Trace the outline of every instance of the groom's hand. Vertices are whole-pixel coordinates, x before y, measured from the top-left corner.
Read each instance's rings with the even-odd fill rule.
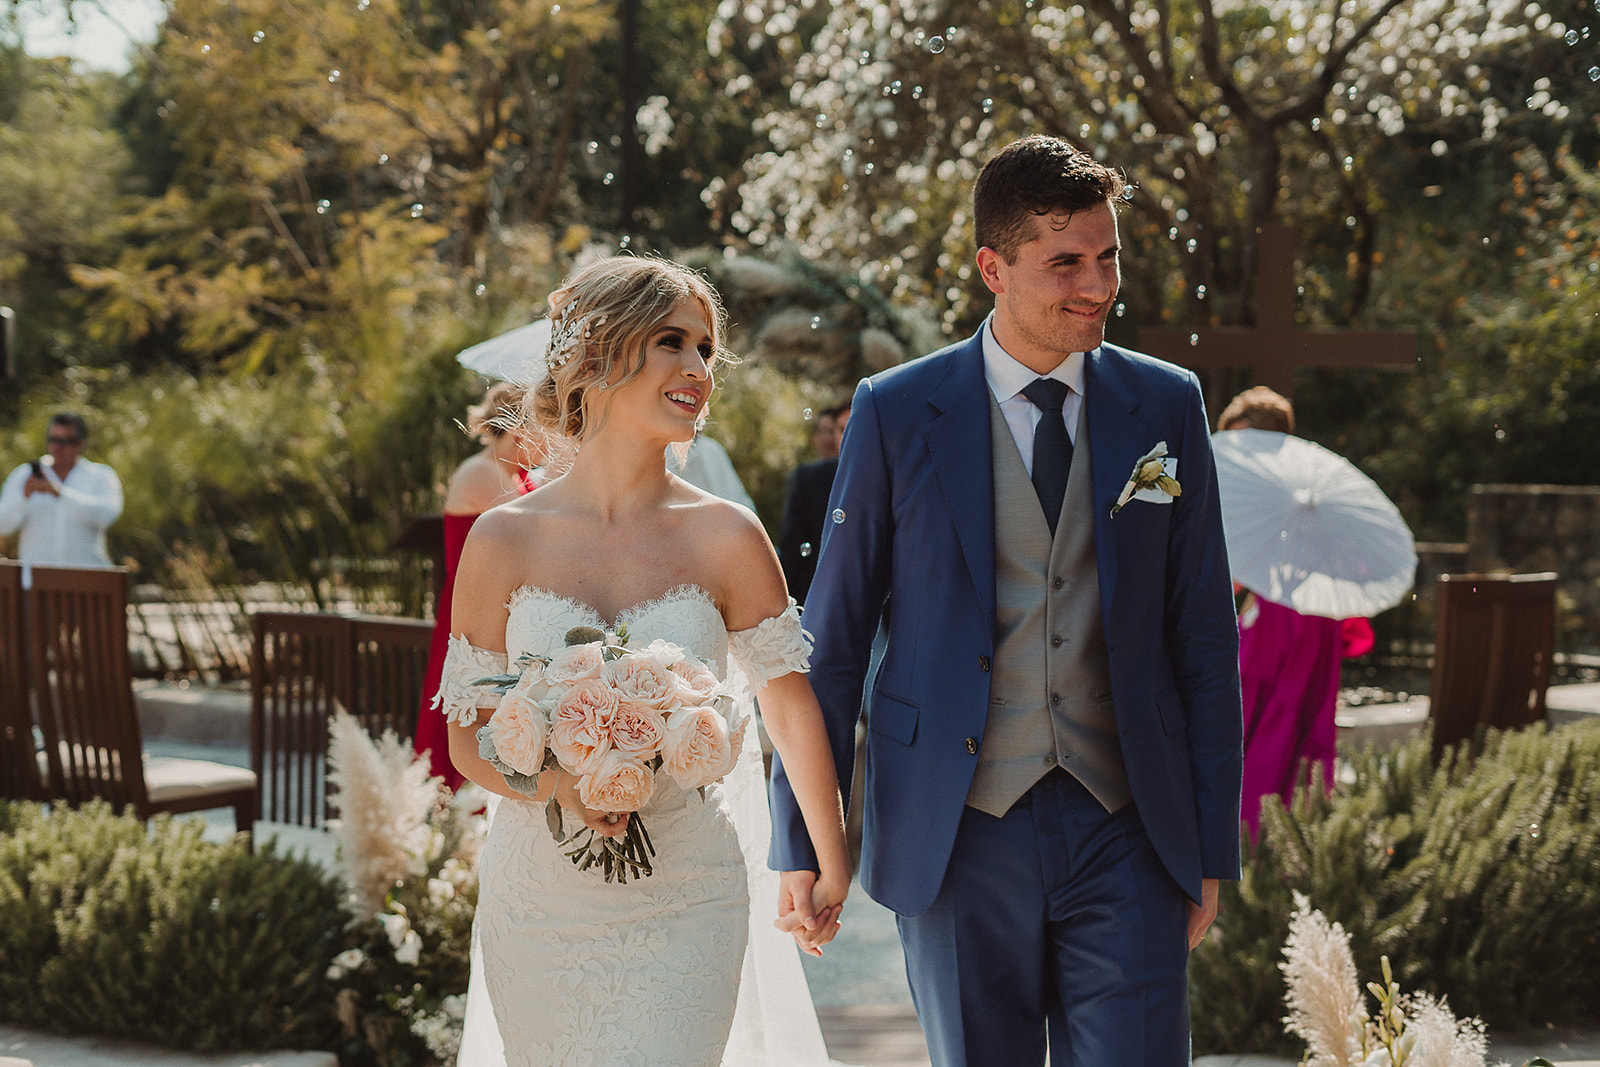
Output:
[[[1189,902],[1188,942],[1191,952],[1199,945],[1218,913],[1219,879],[1202,879],[1202,899],[1200,903]]]
[[[823,908],[819,913],[813,906],[813,891],[819,875],[815,872],[804,870],[783,872],[780,881],[779,916],[773,924],[776,928],[793,936],[801,949],[812,956],[822,956],[821,946],[831,941],[840,928],[842,905],[836,904]]]
[[[816,872],[807,870],[781,872],[778,917],[774,924],[778,929],[791,934],[801,929],[815,930],[820,922],[813,909],[812,890],[818,876]]]

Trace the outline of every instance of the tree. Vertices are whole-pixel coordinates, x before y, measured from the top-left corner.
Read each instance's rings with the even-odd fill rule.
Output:
[[[790,107],[761,121],[772,148],[751,156],[731,226],[756,244],[792,239],[810,253],[845,257],[897,280],[896,293],[928,299],[940,309],[947,333],[970,330],[986,305],[973,275],[967,193],[982,158],[1019,135],[1042,131],[1070,139],[1128,171],[1138,184],[1125,215],[1124,243],[1132,245],[1121,331],[1139,322],[1247,324],[1252,316],[1258,227],[1282,220],[1300,229],[1307,260],[1332,263],[1345,280],[1328,289],[1338,299],[1309,309],[1315,319],[1350,320],[1366,311],[1386,196],[1371,177],[1374,164],[1409,130],[1452,126],[1462,136],[1492,140],[1508,117],[1500,93],[1542,56],[1561,46],[1568,27],[1537,4],[1401,0],[1256,4],[1210,0],[1089,0],[1071,7],[982,1],[972,5],[892,0],[870,6],[831,4],[824,27],[804,44],[794,64]],[[733,40],[750,33],[785,33],[781,12],[827,5],[769,2],[726,6],[716,31]]]
[[[108,353],[89,349],[77,333],[78,309],[58,295],[69,286],[70,265],[104,255],[110,226],[122,202],[128,155],[109,123],[116,99],[111,78],[79,74],[64,62],[33,60],[15,48],[0,47],[0,303],[12,306],[17,314],[15,338],[19,378],[33,377],[49,365],[104,362]]]

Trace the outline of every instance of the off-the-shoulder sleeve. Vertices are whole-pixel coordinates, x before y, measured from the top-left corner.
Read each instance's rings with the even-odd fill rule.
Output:
[[[805,672],[809,670],[809,659],[813,644],[812,637],[802,628],[799,605],[791,597],[783,613],[764,619],[754,627],[729,634],[729,657],[745,676],[752,690],[759,691],[771,680],[791,672]]]
[[[433,707],[442,707],[446,721],[467,725],[476,720],[478,708],[496,708],[500,697],[491,687],[473,684],[486,677],[507,671],[508,658],[505,653],[495,652],[472,645],[464,636],[452,635],[449,639],[439,690],[433,702]]]

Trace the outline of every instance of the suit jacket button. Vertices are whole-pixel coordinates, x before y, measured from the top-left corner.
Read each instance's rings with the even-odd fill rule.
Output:
[[[991,668],[991,662],[989,657],[981,654],[978,658],[978,664],[981,671],[985,672],[989,672]]]
[[[978,743],[976,739],[972,737],[968,737],[965,741],[966,750],[967,750],[969,754],[976,754],[978,750]]]

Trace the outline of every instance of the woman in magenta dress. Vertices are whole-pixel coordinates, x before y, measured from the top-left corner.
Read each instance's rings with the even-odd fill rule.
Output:
[[[1312,780],[1317,765],[1325,787],[1331,787],[1336,747],[1336,708],[1342,659],[1369,652],[1374,642],[1371,627],[1364,618],[1336,619],[1302,614],[1248,592],[1239,615],[1244,741],[1241,817],[1256,838],[1263,797],[1276,794],[1287,803],[1297,787]],[[1258,429],[1292,434],[1295,420],[1289,399],[1260,385],[1236,396],[1218,418],[1217,430]]]
[[[464,780],[449,760],[447,727],[441,712],[432,706],[440,681],[450,630],[450,609],[457,567],[467,535],[476,519],[490,508],[527,492],[542,484],[543,453],[536,443],[503,427],[517,423],[523,389],[510,383],[500,381],[490,387],[481,403],[468,410],[468,430],[484,447],[464,461],[455,471],[448,486],[443,512],[444,578],[435,611],[435,622],[414,739],[414,751],[428,753],[432,775],[442,777],[450,790],[458,789]]]
[[[1311,781],[1317,764],[1325,787],[1331,786],[1336,746],[1335,714],[1342,659],[1367,653],[1375,643],[1370,625],[1364,618],[1336,619],[1302,614],[1249,593],[1240,616],[1240,652],[1244,718],[1244,755],[1241,816],[1256,837],[1263,797],[1276,794],[1287,802],[1298,786]]]

